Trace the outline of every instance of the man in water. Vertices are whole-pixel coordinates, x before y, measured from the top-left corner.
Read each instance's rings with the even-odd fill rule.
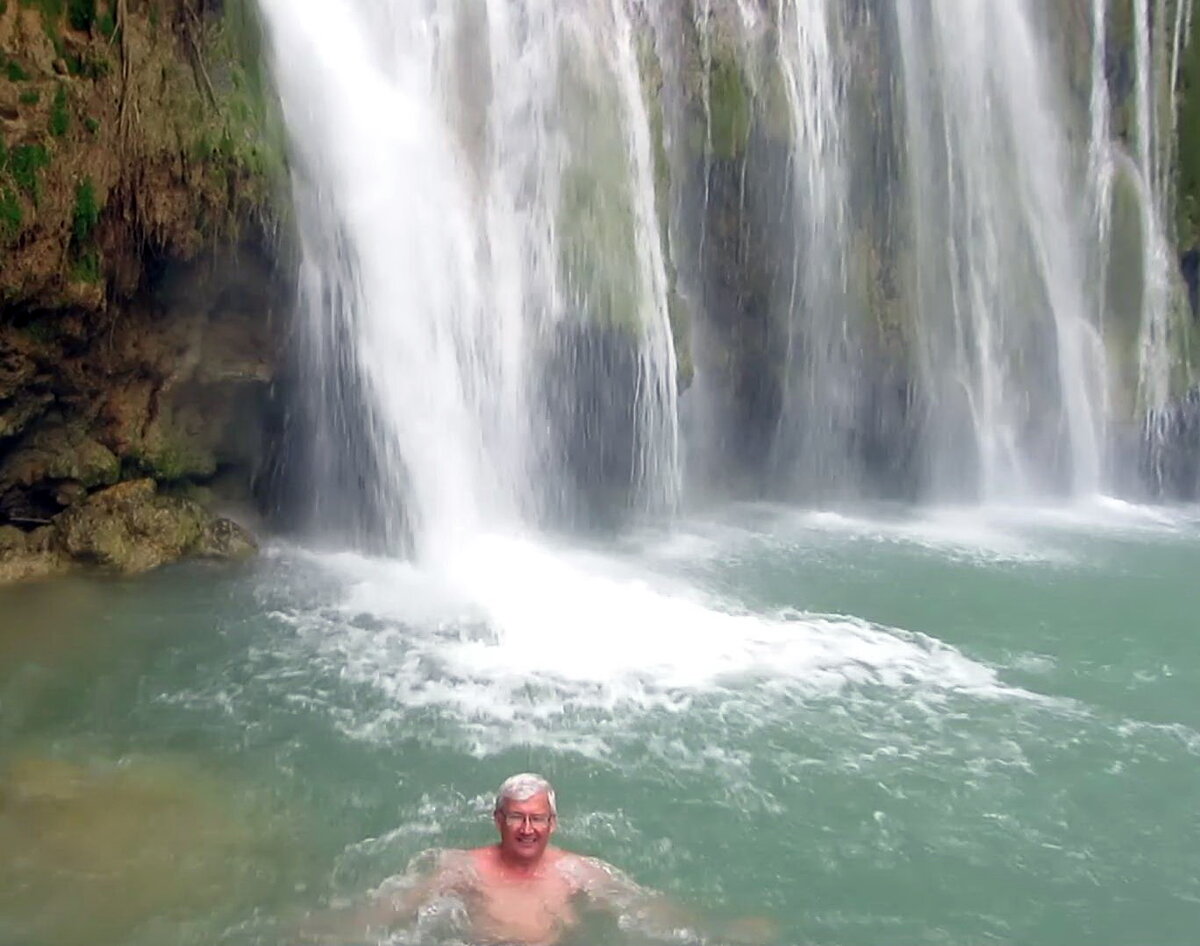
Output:
[[[381,895],[367,909],[356,914],[356,923],[380,932],[406,920],[411,921],[425,905],[449,898],[465,906],[472,942],[550,946],[579,923],[581,909],[598,908],[617,916],[631,918],[650,929],[672,929],[688,925],[679,910],[657,894],[639,887],[606,862],[552,847],[549,842],[558,825],[554,787],[539,775],[524,773],[510,777],[498,789],[493,815],[500,842],[486,847],[442,852],[431,876],[419,884]],[[738,932],[762,939],[761,923],[736,926],[728,932],[736,939]]]

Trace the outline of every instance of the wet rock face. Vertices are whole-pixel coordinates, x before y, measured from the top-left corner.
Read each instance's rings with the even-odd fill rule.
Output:
[[[139,571],[189,554],[240,557],[251,543],[239,531],[223,527],[209,534],[198,523],[208,515],[200,507],[172,508],[173,523],[167,521],[167,497],[159,496],[133,511],[128,501],[95,505],[111,486],[134,480],[210,497],[215,503],[249,508],[253,481],[262,462],[277,339],[277,300],[288,296],[267,258],[247,250],[238,256],[169,267],[150,288],[108,319],[93,321],[59,313],[25,312],[0,323],[0,417],[9,423],[0,433],[0,523],[28,535],[51,526],[55,541],[35,543],[19,556],[10,548],[7,567],[0,567],[0,580],[52,574],[86,561],[124,572]],[[188,535],[166,540],[161,534],[186,528]],[[142,553],[130,547],[144,541]]]
[[[278,272],[275,253],[283,147],[269,86],[263,83],[253,0],[156,0],[137,4],[0,3],[0,429],[0,581],[55,573],[89,560],[126,572],[143,567],[139,555],[116,548],[123,542],[146,542],[145,563],[245,544],[234,531],[163,542],[160,534],[209,515],[175,509],[168,524],[167,496],[105,509],[96,505],[107,488],[131,479],[246,507],[263,449],[263,424],[278,344],[276,306],[294,280]]]
[[[47,526],[28,533],[11,525],[0,526],[0,583],[4,583],[57,576],[66,573],[70,567],[69,561],[55,545],[53,530]]]
[[[238,560],[250,557],[258,550],[254,540],[246,531],[230,520],[217,518],[190,499],[159,494],[154,480],[144,479],[122,483],[94,494],[62,515],[56,524],[60,547],[73,561],[96,564],[126,574],[141,573],[188,556]]]
[[[235,561],[251,558],[258,550],[254,539],[245,529],[228,519],[219,518],[188,498],[160,493],[152,478],[122,482],[94,493],[56,517],[52,524],[28,533],[13,526],[0,526],[0,582],[61,575],[81,564],[123,574],[138,574],[191,556]]]

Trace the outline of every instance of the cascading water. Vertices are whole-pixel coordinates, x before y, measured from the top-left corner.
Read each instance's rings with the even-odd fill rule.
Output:
[[[756,445],[744,432],[769,419],[766,490],[803,498],[876,494],[993,500],[1088,496],[1128,486],[1133,454],[1126,431],[1162,411],[1178,388],[1180,343],[1170,315],[1178,297],[1169,232],[1176,86],[1191,19],[1191,3],[1154,0],[1094,0],[1089,7],[1039,3],[777,2],[747,12],[743,4],[694,3],[701,63],[697,85],[706,115],[703,175],[693,175],[693,200],[705,207],[690,250],[708,277],[700,329],[716,338],[702,353],[697,388],[746,406],[726,411],[726,432],[699,434],[728,447],[736,467]],[[1118,11],[1130,19],[1131,82],[1109,47],[1110,21]]]
[[[621,2],[566,5],[548,0],[479,3],[354,1],[334,14],[316,0],[263,0],[277,80],[296,158],[295,188],[304,255],[301,295],[308,314],[306,358],[315,392],[311,435],[336,455],[315,465],[334,469],[356,422],[363,454],[340,482],[314,483],[315,492],[343,487],[357,475],[378,513],[367,527],[393,549],[403,522],[419,554],[431,555],[480,530],[511,527],[572,506],[574,492],[593,490],[626,505],[668,506],[676,495],[675,358],[667,316],[666,273],[656,216],[650,135],[629,16]]]
[[[1180,347],[1172,313],[1180,293],[1172,243],[1167,229],[1173,197],[1174,144],[1176,132],[1176,90],[1180,54],[1190,30],[1191,0],[1177,0],[1171,17],[1165,0],[1132,4],[1134,38],[1136,119],[1131,171],[1140,194],[1143,280],[1139,344],[1138,405],[1145,414],[1144,437],[1152,486],[1162,486],[1162,452],[1167,442],[1172,383]]]
[[[932,416],[933,480],[940,493],[962,481],[964,461],[982,497],[1026,496],[1051,490],[1083,495],[1098,490],[1105,424],[1105,357],[1098,329],[1097,301],[1086,284],[1087,217],[1077,211],[1086,204],[1087,182],[1073,167],[1066,137],[1068,114],[1046,65],[1051,61],[1028,3],[897,5],[902,39],[916,254],[921,370]]]
[[[847,273],[851,244],[848,226],[850,199],[844,123],[847,60],[839,55],[837,2],[779,2],[775,11],[780,32],[778,51],[784,97],[793,118],[794,154],[790,181],[796,234],[787,292],[788,336],[786,408],[774,460],[787,466],[810,491],[838,483],[843,495],[855,495],[859,488],[853,473],[851,439],[861,417],[863,363],[857,312],[852,309]]]
[[[335,518],[337,492],[366,490],[364,528],[394,548],[409,533],[419,546],[495,527],[674,504],[678,495],[675,360],[668,309],[690,308],[698,357],[688,436],[699,465],[737,469],[718,486],[810,498],[888,495],[981,500],[1090,495],[1128,483],[1129,429],[1145,424],[1152,445],[1179,380],[1170,235],[1175,89],[1193,11],[1188,0],[1093,0],[1088,8],[1034,3],[745,2],[697,0],[677,10],[630,0],[453,5],[359,0],[332,26],[312,7],[265,0],[280,87],[297,151],[296,191],[304,245],[313,459],[327,486],[314,492]],[[1110,31],[1116,14],[1128,14],[1130,68],[1113,65]]]

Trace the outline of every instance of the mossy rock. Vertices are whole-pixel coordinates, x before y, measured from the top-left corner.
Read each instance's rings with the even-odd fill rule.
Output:
[[[69,562],[53,542],[53,530],[47,527],[27,533],[14,526],[0,526],[0,584],[41,579],[63,575],[69,568]]]
[[[714,56],[709,69],[709,115],[712,150],[715,158],[722,160],[733,160],[742,157],[748,144],[753,116],[751,95],[741,66],[731,53],[727,52],[719,56]]]
[[[115,483],[120,475],[120,462],[110,450],[92,438],[81,424],[52,421],[30,431],[0,465],[0,485],[28,486],[48,480],[76,480],[88,488]]]
[[[191,479],[204,479],[214,475],[217,469],[216,456],[209,450],[160,437],[126,459],[126,467],[139,474],[167,483]]]
[[[1195,14],[1180,68],[1177,128],[1178,132],[1178,165],[1176,223],[1180,247],[1187,248],[1200,247],[1200,15]]]
[[[236,523],[215,517],[196,503],[184,498],[159,494],[154,480],[142,479],[124,482],[94,494],[58,517],[57,526],[62,548],[75,561],[93,564],[125,574],[140,573],[191,556],[235,560],[249,558],[258,551],[254,539]]]

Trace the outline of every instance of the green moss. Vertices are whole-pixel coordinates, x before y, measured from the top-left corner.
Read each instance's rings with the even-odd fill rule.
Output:
[[[611,163],[573,166],[565,170],[561,183],[558,232],[562,278],[576,311],[590,321],[633,328],[639,324],[639,271],[635,254],[635,221],[627,182],[616,171],[625,167],[615,153]]]
[[[23,213],[20,201],[16,194],[9,188],[5,187],[0,193],[0,237],[6,243],[10,242],[20,233],[23,223]]]
[[[73,225],[72,232],[77,245],[81,246],[89,240],[99,220],[100,210],[92,180],[89,176],[77,186],[76,193],[76,199],[73,214]]]
[[[122,478],[149,477],[164,483],[180,483],[194,477],[211,477],[216,471],[216,462],[211,454],[183,444],[172,442],[170,438],[162,438],[164,442],[131,454],[123,460]]]
[[[744,151],[748,141],[752,115],[749,93],[741,69],[732,56],[713,57],[710,67],[709,100],[709,113],[713,153],[717,158],[728,160],[739,157]]]
[[[65,10],[65,0],[20,0],[20,5],[27,9],[35,9],[40,10],[43,30],[50,40],[56,44],[56,49],[58,48],[59,34],[59,26]]]
[[[71,266],[71,277],[73,281],[87,283],[100,283],[103,278],[103,270],[101,257],[98,250],[92,249],[79,256]]]
[[[97,27],[103,37],[111,42],[114,38],[117,32],[117,25],[113,13],[107,10],[97,17]]]
[[[65,0],[20,0],[20,7],[28,9],[37,9],[41,11],[44,16],[53,19],[61,18],[65,8]]]
[[[21,93],[19,97],[19,103],[26,105],[36,105],[40,100],[40,93],[36,90],[28,90]]]
[[[60,82],[57,87],[51,109],[49,123],[49,130],[54,137],[63,137],[69,129],[70,115],[67,104],[66,88],[64,84]]]
[[[98,79],[107,76],[111,70],[111,65],[108,60],[98,54],[90,53],[67,55],[65,58],[69,74],[76,77],[91,79]]]
[[[81,31],[90,31],[97,15],[96,0],[68,0],[67,11],[67,19],[72,28]]]
[[[84,119],[84,126],[88,133],[94,135],[100,130],[100,120],[90,116]]]
[[[287,189],[286,135],[274,90],[265,71],[262,30],[254,0],[224,0],[220,19],[205,19],[201,53],[208,67],[204,73],[194,70],[195,94],[179,104],[180,127],[187,154],[207,180],[204,190],[225,206],[208,202],[198,211],[203,217],[202,230],[210,236],[236,239],[236,231],[250,220],[268,228],[277,225],[280,210],[286,212],[287,200],[278,200]],[[210,88],[215,100],[215,109],[206,102]]]
[[[1179,243],[1184,248],[1200,246],[1200,15],[1193,18],[1192,31],[1181,66],[1178,123],[1178,164],[1176,221]]]
[[[42,145],[22,145],[12,149],[9,155],[8,166],[14,181],[20,190],[27,194],[33,201],[35,205],[40,201],[41,191],[39,171],[49,165],[49,155]]]
[[[782,67],[779,63],[772,63],[767,69],[762,89],[755,102],[759,109],[758,115],[770,136],[778,140],[791,142],[793,136],[792,123],[792,111],[788,95],[787,80]]]
[[[13,82],[26,81],[30,78],[20,64],[14,61],[9,61],[5,67],[5,72],[8,80]]]
[[[55,343],[59,336],[55,320],[49,317],[42,317],[33,319],[21,326],[21,330],[29,339],[44,345]]]
[[[676,355],[676,381],[678,390],[682,392],[689,388],[694,378],[695,368],[691,347],[690,312],[682,299],[673,288],[668,297],[668,314]]]

